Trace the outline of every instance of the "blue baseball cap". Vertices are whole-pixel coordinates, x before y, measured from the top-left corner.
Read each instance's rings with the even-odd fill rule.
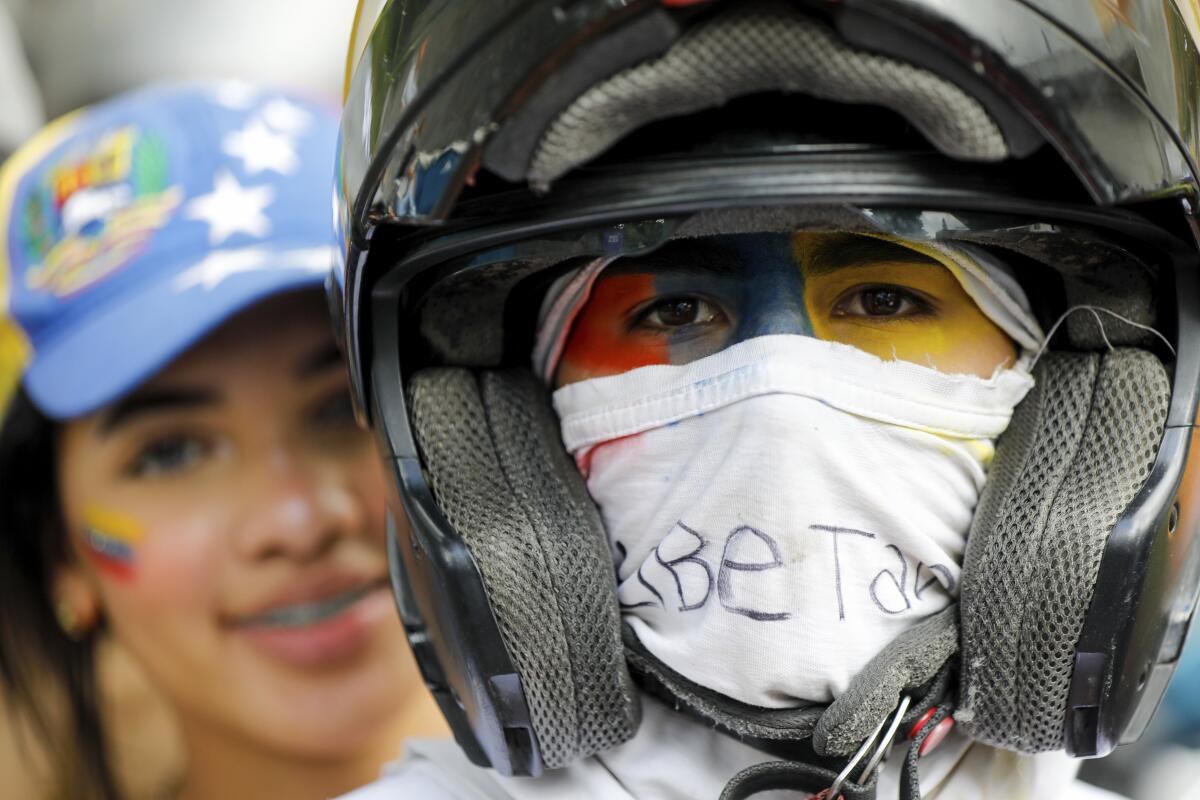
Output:
[[[10,391],[18,380],[38,409],[59,421],[89,413],[130,392],[240,310],[277,293],[322,285],[335,258],[330,204],[337,125],[335,110],[284,94],[236,82],[149,87],[82,110],[51,124],[14,154],[0,171],[0,337],[0,409],[5,405],[5,370]]]

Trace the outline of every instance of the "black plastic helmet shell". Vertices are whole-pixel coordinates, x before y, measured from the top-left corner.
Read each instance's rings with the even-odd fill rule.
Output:
[[[332,298],[360,399],[362,371],[355,334],[344,326],[359,303],[361,256],[378,224],[427,225],[447,220],[463,187],[484,163],[505,158],[488,149],[523,110],[522,104],[559,77],[572,59],[604,62],[598,78],[665,51],[695,17],[721,4],[715,0],[491,0],[482,4],[449,0],[390,0],[384,6],[349,80],[337,165],[336,222],[343,247],[343,265],[335,272]],[[1197,21],[1186,17],[1173,2],[1141,0],[795,0],[827,18],[848,43],[914,62],[959,84],[980,100],[1000,125],[1015,156],[1025,155],[1046,141],[1056,149],[1099,205],[1127,204],[1177,194],[1192,194],[1198,182],[1195,155],[1200,149],[1200,53],[1193,35]]]
[[[433,497],[413,497],[412,486],[423,486],[420,461],[408,433],[402,397],[393,408],[368,403],[371,325],[367,293],[393,264],[370,244],[384,227],[389,241],[412,234],[412,248],[428,263],[454,242],[430,241],[439,227],[477,237],[459,199],[477,179],[487,189],[471,191],[471,204],[492,222],[535,230],[528,193],[513,207],[487,193],[524,189],[521,135],[558,98],[566,102],[600,79],[667,51],[688,27],[738,0],[495,0],[474,4],[456,0],[393,0],[385,4],[350,79],[337,165],[336,216],[345,261],[333,276],[330,295],[361,411],[384,415],[378,423],[415,529],[441,530]],[[1046,186],[1050,200],[1070,196],[1078,213],[1090,214],[1177,198],[1175,224],[1191,212],[1197,190],[1195,155],[1200,147],[1200,69],[1195,38],[1196,22],[1171,2],[1146,0],[794,0],[795,5],[828,22],[848,44],[917,65],[954,83],[984,106],[1016,160],[1051,149],[1068,168],[1050,178],[1073,186]],[[1180,350],[1167,437],[1149,483],[1112,539],[1127,542],[1127,551],[1106,553],[1101,578],[1130,589],[1110,592],[1113,609],[1096,604],[1091,617],[1121,617],[1120,625],[1095,627],[1104,636],[1134,626],[1156,640],[1130,647],[1107,640],[1095,643],[1096,651],[1117,652],[1121,665],[1077,668],[1067,748],[1075,755],[1103,754],[1145,725],[1166,680],[1179,647],[1191,615],[1197,549],[1188,542],[1162,545],[1180,522],[1176,497],[1194,418],[1199,353]],[[987,194],[1004,195],[995,173],[961,174],[920,156],[886,160],[880,183],[868,187],[813,183],[809,195],[833,185],[832,202],[888,197],[920,207],[974,208],[1013,212],[1038,210],[1013,191],[999,208],[986,205]],[[707,198],[700,174],[688,190],[671,195],[669,181],[611,181],[603,198],[579,187],[553,186],[547,200],[583,219],[587,202],[609,216],[623,208],[628,216],[720,206],[770,172],[762,161],[738,177],[730,166]],[[452,706],[466,699],[437,696],[472,760],[523,775],[540,771],[536,741],[509,741],[455,725]],[[1195,250],[1180,258],[1192,268],[1176,274],[1178,342],[1197,331]],[[1175,583],[1141,604],[1144,576],[1126,565],[1148,561],[1147,548],[1156,548],[1156,570],[1186,550],[1186,563],[1170,562]],[[428,632],[410,625],[409,635],[431,687],[447,685]],[[488,608],[473,578],[445,595],[450,606]],[[457,612],[446,639],[496,635],[465,612]],[[405,591],[424,591],[445,577],[431,572],[398,591],[407,625],[415,607]],[[1098,696],[1121,694],[1118,711],[1097,719]],[[514,707],[509,731],[527,724],[527,711]],[[1117,688],[1089,684],[1084,673],[1123,683]],[[793,196],[806,179],[799,165],[791,176]],[[1145,682],[1156,684],[1154,702],[1141,702]],[[394,566],[400,559],[394,531],[388,541]],[[399,387],[401,374],[394,364],[386,377]],[[497,688],[494,697],[520,696]],[[1138,609],[1126,608],[1136,592]],[[1181,516],[1193,519],[1187,502]]]

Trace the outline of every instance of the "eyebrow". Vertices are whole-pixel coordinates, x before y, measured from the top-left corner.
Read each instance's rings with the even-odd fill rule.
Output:
[[[308,378],[321,373],[333,366],[342,366],[344,362],[340,351],[332,341],[316,348],[300,361],[294,373],[297,378]]]
[[[938,262],[930,257],[899,244],[878,238],[848,234],[832,235],[816,243],[811,251],[806,270],[810,275],[824,275],[844,269],[881,263],[907,263],[939,266]]]
[[[696,241],[675,241],[667,244],[651,253],[631,259],[623,259],[614,265],[614,272],[623,267],[626,272],[641,272],[652,270],[667,272],[702,272],[720,276],[736,277],[742,274],[742,268],[736,257],[725,248],[712,242]]]
[[[167,412],[216,405],[221,399],[219,393],[210,389],[183,387],[150,389],[137,392],[114,405],[104,416],[100,423],[99,432],[101,436],[111,435],[114,431],[140,417]]]

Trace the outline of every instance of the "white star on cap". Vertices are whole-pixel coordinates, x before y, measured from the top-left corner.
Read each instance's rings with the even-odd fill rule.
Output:
[[[278,98],[271,101],[262,109],[261,116],[273,129],[281,132],[296,135],[304,131],[310,123],[311,115],[299,106],[282,98]]]
[[[192,199],[186,209],[186,218],[202,220],[209,225],[209,245],[218,245],[236,232],[258,237],[266,236],[272,230],[270,221],[264,212],[274,199],[272,188],[267,186],[249,188],[241,186],[233,175],[227,170],[223,170],[215,176],[213,192]]]
[[[214,251],[177,276],[172,286],[178,293],[198,286],[210,291],[232,275],[267,269],[287,269],[312,274],[321,274],[329,271],[334,257],[333,249],[328,247],[316,247],[279,251],[259,246]]]
[[[247,82],[236,80],[226,80],[218,84],[215,88],[214,96],[217,103],[233,110],[247,110],[253,102],[257,91],[254,86]]]
[[[214,251],[176,277],[172,287],[177,291],[182,291],[199,286],[209,291],[232,275],[254,271],[267,266],[270,253],[267,249],[260,247]]]
[[[291,175],[298,167],[298,159],[292,140],[286,135],[273,132],[260,120],[253,120],[244,129],[227,134],[222,143],[222,150],[230,156],[241,159],[245,170],[249,174],[255,174],[268,169],[283,175]]]

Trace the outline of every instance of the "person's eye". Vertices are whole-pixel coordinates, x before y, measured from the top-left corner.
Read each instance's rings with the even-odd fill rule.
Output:
[[[343,387],[332,393],[316,404],[310,412],[309,418],[313,425],[320,429],[358,429],[354,413],[351,397],[348,390]]]
[[[913,291],[893,285],[880,285],[876,286],[859,287],[846,294],[838,301],[833,310],[833,316],[842,317],[898,318],[904,318],[927,315],[932,311],[931,303]]]
[[[213,451],[213,443],[206,438],[192,434],[169,434],[154,438],[139,449],[129,464],[126,471],[129,476],[136,478],[151,478],[178,474],[193,468]]]
[[[713,322],[721,316],[720,310],[712,303],[702,298],[694,296],[676,296],[657,301],[641,314],[638,321],[647,327],[663,330]]]

